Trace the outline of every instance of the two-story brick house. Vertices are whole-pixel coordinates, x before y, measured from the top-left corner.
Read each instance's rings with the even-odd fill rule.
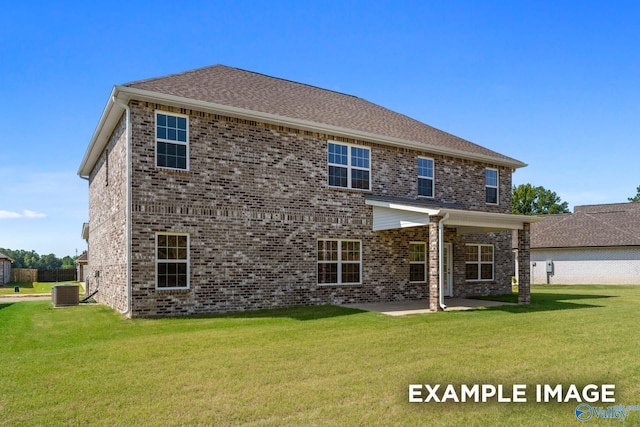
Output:
[[[130,316],[157,316],[244,310],[299,305],[424,299],[432,310],[442,309],[445,297],[510,293],[512,273],[511,230],[519,230],[520,302],[529,302],[528,258],[529,218],[510,214],[512,172],[525,164],[354,96],[225,66],[214,66],[114,87],[80,166],[79,175],[89,181],[89,291],[99,287],[96,299]]]

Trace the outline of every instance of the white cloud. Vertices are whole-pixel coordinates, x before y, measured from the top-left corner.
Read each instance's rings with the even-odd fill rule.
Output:
[[[46,214],[37,212],[30,210],[26,209],[22,211],[22,213],[4,210],[0,210],[0,219],[10,219],[27,218],[31,219],[38,218],[43,218],[47,216]]]

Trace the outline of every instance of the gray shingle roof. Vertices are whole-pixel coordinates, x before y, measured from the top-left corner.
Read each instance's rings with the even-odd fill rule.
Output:
[[[609,247],[614,246],[640,246],[640,203],[622,203],[614,204],[575,206],[574,214],[550,215],[541,222],[531,225],[531,248]]]
[[[403,115],[357,97],[308,85],[222,65],[212,66],[162,77],[128,83],[122,86],[233,107],[365,132],[480,155],[511,162],[525,166],[521,162],[435,128]]]

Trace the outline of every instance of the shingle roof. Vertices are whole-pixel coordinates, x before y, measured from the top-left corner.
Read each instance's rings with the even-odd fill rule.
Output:
[[[358,97],[244,70],[221,65],[212,66],[162,77],[128,83],[122,86],[217,104],[307,121],[430,145],[493,158],[499,161],[513,163],[518,166],[525,166],[521,162],[435,128],[408,117],[362,99]]]
[[[640,246],[640,203],[613,204],[576,206],[573,214],[551,215],[547,217],[541,222],[531,225],[531,248],[609,247],[614,246]]]
[[[6,259],[10,261],[12,264],[14,261],[14,260],[8,256],[3,253],[0,252],[0,259]]]

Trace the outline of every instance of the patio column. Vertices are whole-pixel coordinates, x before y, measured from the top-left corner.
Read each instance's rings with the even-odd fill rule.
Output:
[[[523,227],[522,230],[518,230],[518,280],[518,300],[519,304],[530,304],[530,223],[523,223]]]
[[[429,231],[429,249],[428,274],[429,296],[429,309],[432,311],[443,311],[439,304],[439,272],[440,268],[439,261],[439,240],[438,223],[442,218],[442,216],[430,216]]]

